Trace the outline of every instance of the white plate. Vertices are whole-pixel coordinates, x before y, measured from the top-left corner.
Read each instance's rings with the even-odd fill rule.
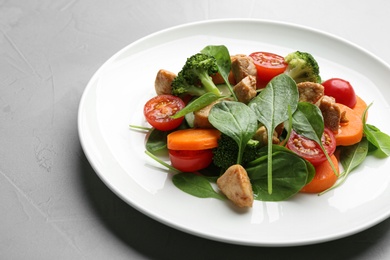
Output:
[[[300,194],[285,202],[255,202],[252,209],[241,211],[231,207],[229,203],[214,199],[200,199],[189,195],[176,188],[171,181],[172,175],[144,154],[145,133],[129,130],[128,124],[146,125],[142,111],[144,103],[154,95],[154,80],[157,71],[162,68],[176,72],[180,70],[187,57],[197,52],[207,45],[226,45],[231,54],[248,53],[255,51],[267,51],[284,55],[296,50],[309,52],[315,56],[320,65],[322,78],[339,77],[349,80],[353,85],[357,93],[369,103],[375,101],[369,113],[369,122],[390,134],[390,125],[386,119],[390,113],[388,99],[390,95],[390,67],[366,51],[348,42],[328,34],[311,29],[284,23],[256,20],[217,20],[183,25],[152,34],[129,45],[110,58],[93,76],[85,90],[80,104],[78,121],[79,133],[83,149],[93,168],[108,187],[130,205],[147,215],[174,228],[209,239],[231,243],[258,246],[287,246],[317,243],[344,237],[366,229],[389,217],[390,211],[390,173],[390,159],[369,158],[352,174],[343,186],[322,196]]]

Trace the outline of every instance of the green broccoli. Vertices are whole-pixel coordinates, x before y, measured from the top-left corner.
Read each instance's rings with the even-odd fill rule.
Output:
[[[220,169],[225,170],[232,165],[237,164],[238,152],[238,146],[236,142],[231,138],[225,134],[221,134],[221,136],[218,142],[218,147],[213,149],[213,162],[216,166],[222,168]],[[252,139],[250,139],[245,147],[242,159],[241,165],[244,165],[249,162],[252,161],[258,157],[261,146],[259,141]]]
[[[172,94],[178,96],[184,94],[189,94],[195,96],[200,96],[208,92],[212,92],[218,96],[222,96],[221,95],[220,91],[214,83],[211,76],[218,72],[218,68],[216,59],[212,56],[202,53],[198,53],[188,58],[185,64],[182,69],[172,83]]]
[[[311,54],[304,52],[297,51],[287,55],[285,58],[285,61],[288,65],[286,70],[286,74],[290,76],[297,83],[308,81],[310,82],[321,83],[321,79],[320,75],[319,66],[317,62]]]

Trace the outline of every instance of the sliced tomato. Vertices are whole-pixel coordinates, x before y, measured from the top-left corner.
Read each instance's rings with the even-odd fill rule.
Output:
[[[257,78],[259,82],[258,86],[262,84],[264,86],[273,78],[278,75],[282,73],[286,70],[287,66],[284,57],[278,55],[273,53],[265,52],[254,52],[249,55],[253,60],[257,70]]]
[[[169,150],[169,156],[172,166],[179,170],[183,172],[193,172],[198,171],[205,168],[211,164],[213,156],[212,149],[208,149],[204,150]]]
[[[357,102],[356,94],[355,93],[354,89],[351,84],[347,81],[339,78],[332,78],[323,82],[322,84],[324,87],[324,93],[325,95],[334,97],[337,103],[340,103],[345,105],[351,108],[354,108]]]
[[[307,138],[303,136],[298,134],[293,130],[287,143],[287,148],[294,152],[301,157],[305,159],[311,163],[316,166],[327,160],[326,156],[323,152],[319,144],[314,141]],[[336,148],[336,142],[335,137],[332,131],[326,128],[325,127],[324,132],[321,140],[324,147],[329,156],[333,155]]]
[[[186,106],[183,100],[176,96],[170,95],[159,95],[154,97],[145,103],[144,108],[144,115],[149,124],[155,128],[162,131],[167,131],[172,130],[178,127],[183,121],[184,117],[174,119],[170,117]]]

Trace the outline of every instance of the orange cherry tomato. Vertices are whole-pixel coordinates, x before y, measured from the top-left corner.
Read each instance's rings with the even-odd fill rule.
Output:
[[[301,189],[301,192],[308,193],[319,193],[333,186],[336,182],[338,178],[338,177],[334,172],[329,162],[327,161],[326,161],[315,167],[316,173],[312,181],[306,185]],[[333,156],[332,154],[331,159],[338,173],[339,171],[338,161],[334,154]]]

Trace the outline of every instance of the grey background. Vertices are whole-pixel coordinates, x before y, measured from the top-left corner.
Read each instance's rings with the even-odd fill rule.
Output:
[[[87,83],[95,71],[111,56],[123,47],[144,36],[162,29],[189,22],[220,18],[258,18],[289,22],[322,30],[342,37],[357,44],[390,63],[389,9],[390,2],[385,0],[359,1],[329,0],[325,1],[297,0],[293,1],[205,0],[188,1],[178,0],[78,0],[0,0],[0,259],[246,259],[390,259],[390,219],[356,235],[330,242],[309,246],[278,248],[250,247],[225,244],[196,237],[168,227],[145,216],[123,202],[104,185],[93,170],[84,155],[79,142],[77,130],[77,112],[80,98]]]

